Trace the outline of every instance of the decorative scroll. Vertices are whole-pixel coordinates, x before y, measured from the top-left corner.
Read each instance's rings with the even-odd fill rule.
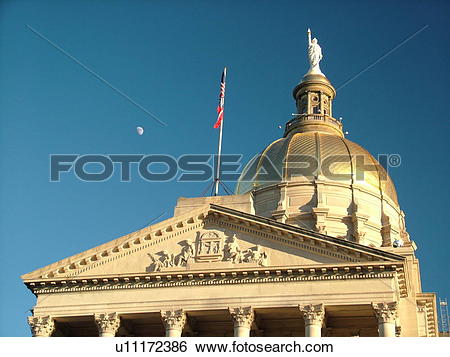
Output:
[[[95,313],[94,316],[95,322],[97,326],[100,335],[106,334],[114,336],[117,332],[120,326],[120,318],[117,313]]]
[[[247,306],[249,307],[239,307],[229,308],[229,311],[232,317],[234,323],[234,327],[243,327],[250,328],[253,322],[254,318],[254,312],[251,306]]]
[[[383,302],[384,303],[372,303],[372,304],[374,311],[379,323],[395,323],[396,317],[397,317],[398,307],[398,303],[396,302],[387,303]]]
[[[181,309],[177,310],[167,310],[165,311],[161,310],[160,312],[162,321],[166,330],[171,329],[179,330],[182,331],[184,326],[186,322],[186,316],[185,312]]]
[[[32,333],[33,337],[50,337],[52,334],[55,328],[54,322],[51,316],[29,316],[28,318],[28,322],[30,326]]]
[[[299,305],[299,308],[303,316],[305,323],[305,325],[322,325],[324,319],[325,313],[324,305],[322,304],[308,304],[306,305]]]

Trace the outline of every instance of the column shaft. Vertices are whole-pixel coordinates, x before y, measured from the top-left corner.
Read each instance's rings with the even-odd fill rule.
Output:
[[[250,328],[246,326],[237,326],[235,327],[234,328],[234,336],[237,337],[250,337]]]
[[[183,330],[177,329],[166,329],[166,337],[181,337],[182,331]]]
[[[308,325],[305,325],[305,336],[308,337],[321,337],[321,324],[312,324]]]
[[[378,324],[379,336],[382,337],[396,337],[395,328],[395,323],[387,322],[382,322]]]

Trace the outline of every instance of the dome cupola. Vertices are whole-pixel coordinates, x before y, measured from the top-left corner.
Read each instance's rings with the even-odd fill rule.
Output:
[[[308,53],[310,68],[301,81],[293,90],[293,95],[296,102],[297,112],[293,119],[287,122],[283,138],[278,139],[269,145],[246,165],[238,181],[236,189],[237,194],[252,192],[255,214],[260,215],[336,237],[372,246],[390,246],[395,240],[408,240],[404,222],[404,215],[398,204],[395,187],[387,172],[369,152],[359,145],[345,138],[341,121],[334,118],[332,104],[337,92],[320,69],[319,63],[322,58],[322,51],[316,39],[311,40],[311,34],[308,29]]]

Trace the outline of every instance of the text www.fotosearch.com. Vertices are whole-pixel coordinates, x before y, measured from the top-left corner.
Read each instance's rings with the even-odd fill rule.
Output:
[[[169,340],[163,341],[158,340],[156,341],[127,341],[123,343],[115,343],[115,352],[123,352],[127,353],[132,352],[140,353],[144,352],[153,353],[175,353],[179,352],[214,353],[247,353],[260,352],[283,353],[299,353],[303,352],[328,353],[333,353],[333,344],[329,343],[311,343],[301,344],[295,341],[287,343],[262,343],[240,342],[235,340],[227,343],[196,343],[188,341],[174,341]]]

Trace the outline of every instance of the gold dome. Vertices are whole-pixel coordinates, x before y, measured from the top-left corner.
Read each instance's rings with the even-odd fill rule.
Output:
[[[299,175],[311,180],[321,177],[329,181],[335,181],[347,185],[356,184],[376,191],[383,197],[388,197],[398,205],[395,186],[383,167],[379,163],[369,152],[357,144],[338,135],[334,135],[322,132],[298,132],[277,140],[272,143],[260,154],[250,161],[244,169],[238,181],[236,189],[236,194],[241,194],[282,182],[295,181]],[[312,175],[304,175],[304,168],[308,166],[314,168],[313,160],[317,161],[317,169],[310,171]]]

